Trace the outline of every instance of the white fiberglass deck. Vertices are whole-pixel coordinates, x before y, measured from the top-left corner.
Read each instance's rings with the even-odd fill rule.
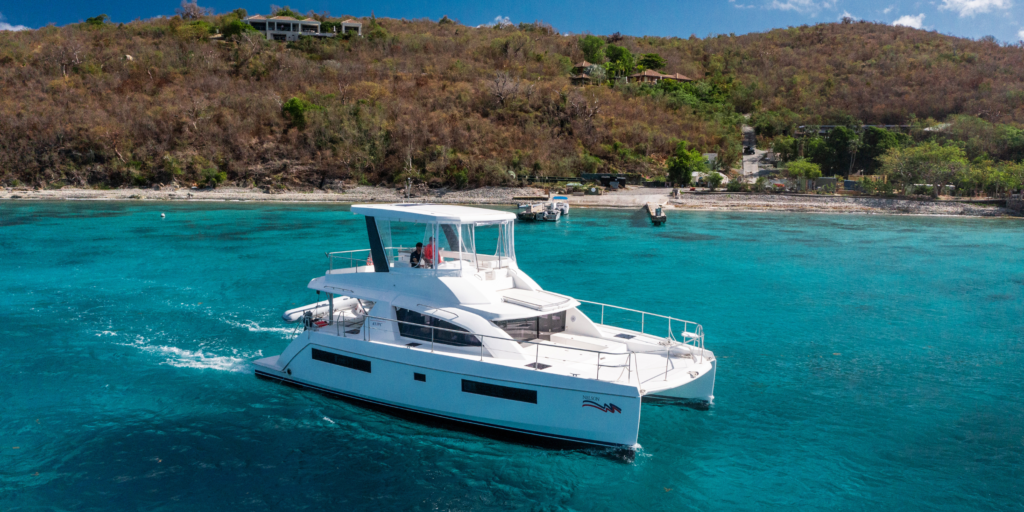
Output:
[[[630,350],[629,345],[609,339],[621,334],[629,334],[636,343],[657,342],[658,338],[627,330],[602,325],[602,338],[573,335],[555,335],[552,340],[535,340],[520,343],[530,357],[526,361],[498,358],[488,355],[484,346],[457,349],[445,344],[406,340],[388,341],[374,339],[363,330],[366,320],[349,318],[323,327],[312,326],[308,331],[378,344],[400,347],[405,349],[517,368],[525,367],[546,373],[620,384],[638,385],[642,391],[653,391],[669,385],[678,386],[681,380],[691,380],[697,376],[689,374],[704,360],[704,351],[695,346],[687,353],[654,348],[644,353]]]

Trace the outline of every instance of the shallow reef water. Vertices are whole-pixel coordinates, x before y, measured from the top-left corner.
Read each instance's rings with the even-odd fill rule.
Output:
[[[0,207],[0,510],[758,510],[794,507],[806,510],[1021,510],[1024,500],[1024,222],[1005,219],[699,212],[670,212],[667,225],[652,227],[633,212],[577,209],[557,223],[516,224],[519,265],[545,288],[582,298],[701,322],[708,347],[720,357],[714,403],[705,409],[651,401],[644,404],[636,456],[586,449],[559,449],[415,420],[254,378],[252,360],[281,352],[296,330],[279,319],[282,311],[317,299],[305,285],[327,267],[324,252],[366,248],[365,223],[342,205],[91,202],[8,202]]]

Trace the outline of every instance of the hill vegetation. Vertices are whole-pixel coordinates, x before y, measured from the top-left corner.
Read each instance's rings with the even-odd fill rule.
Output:
[[[194,4],[184,4],[177,16],[115,25],[102,15],[68,26],[0,34],[0,184],[51,186],[145,186],[156,183],[215,185],[222,182],[271,187],[332,187],[344,179],[372,185],[417,182],[458,187],[509,184],[522,175],[574,176],[582,172],[627,172],[649,177],[680,175],[694,152],[717,152],[727,168],[740,158],[740,125],[755,125],[762,146],[772,145],[791,160],[806,156],[828,173],[876,172],[888,151],[927,142],[958,147],[965,162],[999,171],[1024,157],[1024,49],[987,40],[973,41],[907,28],[868,23],[841,23],[796,27],[755,34],[698,38],[564,36],[543,23],[470,27],[451,21],[362,18],[364,37],[308,38],[288,44],[267,41],[242,22],[244,10],[214,16]],[[619,78],[645,68],[680,73],[696,80],[649,85],[627,84]],[[587,58],[598,84],[579,88],[568,81],[573,64]],[[800,125],[842,125],[827,136],[805,136]],[[308,12],[329,30],[344,18]],[[898,130],[861,130],[861,124],[908,125]]]

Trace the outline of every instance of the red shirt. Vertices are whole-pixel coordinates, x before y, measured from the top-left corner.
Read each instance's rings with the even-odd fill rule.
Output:
[[[430,244],[425,246],[423,251],[424,257],[427,261],[433,262],[434,256],[434,244]]]

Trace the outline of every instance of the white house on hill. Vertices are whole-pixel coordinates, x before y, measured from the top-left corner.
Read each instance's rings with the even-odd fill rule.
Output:
[[[243,21],[265,35],[268,40],[285,41],[297,41],[300,36],[325,37],[332,37],[336,34],[328,33],[320,33],[321,23],[313,19],[298,20],[289,16],[280,16],[266,17],[259,15],[249,16]]]

